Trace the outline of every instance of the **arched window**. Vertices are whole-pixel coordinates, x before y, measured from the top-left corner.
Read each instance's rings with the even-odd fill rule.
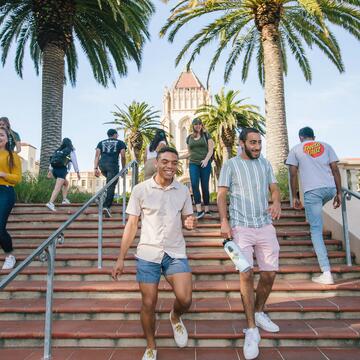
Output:
[[[186,141],[187,135],[188,137],[188,132],[186,127],[184,124],[181,129],[181,142],[180,146],[181,150],[186,150],[187,146]]]

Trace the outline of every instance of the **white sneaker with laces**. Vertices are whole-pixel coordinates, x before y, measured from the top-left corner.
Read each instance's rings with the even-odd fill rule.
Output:
[[[179,322],[175,324],[173,324],[172,319],[172,311],[171,311],[169,316],[170,322],[172,326],[174,337],[174,339],[178,347],[182,348],[186,346],[188,341],[188,334],[186,328],[181,319],[182,318],[179,318]]]
[[[63,199],[62,203],[63,205],[67,205],[71,204],[70,200],[66,198],[64,199]]]
[[[8,270],[13,269],[16,263],[16,257],[10,254],[11,255],[6,256],[3,266],[2,265],[2,270]]]
[[[157,350],[153,349],[146,349],[144,354],[142,358],[142,360],[156,360],[157,354]]]
[[[55,213],[56,209],[54,203],[50,202],[49,201],[46,205],[46,207],[52,211],[54,211]]]
[[[255,322],[257,327],[259,327],[268,332],[273,332],[271,333],[279,332],[280,329],[279,326],[274,323],[266,313],[262,312],[255,312]]]
[[[259,354],[259,347],[258,345],[261,339],[258,328],[249,328],[242,331],[245,333],[245,339],[243,349],[243,353],[246,360],[251,360],[257,358]]]
[[[334,284],[334,280],[332,275],[330,271],[329,271],[321,274],[320,276],[312,277],[312,281],[321,284],[330,285]]]

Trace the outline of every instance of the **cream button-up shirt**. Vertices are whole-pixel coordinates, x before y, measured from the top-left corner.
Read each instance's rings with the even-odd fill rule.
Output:
[[[186,186],[174,180],[168,187],[164,188],[157,184],[153,177],[135,186],[130,197],[126,212],[130,215],[141,216],[141,231],[140,240],[137,247],[136,257],[150,262],[161,263],[164,253],[174,258],[186,258],[186,251],[185,242],[182,231],[182,214],[184,216],[193,214],[193,210],[190,192]]]

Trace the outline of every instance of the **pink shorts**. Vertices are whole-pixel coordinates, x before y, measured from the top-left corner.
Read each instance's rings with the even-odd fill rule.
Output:
[[[237,226],[232,229],[233,239],[242,251],[251,266],[253,267],[253,260],[254,248],[258,266],[260,271],[277,271],[279,267],[279,253],[280,247],[276,235],[276,231],[273,225],[269,224],[259,228],[252,228]]]

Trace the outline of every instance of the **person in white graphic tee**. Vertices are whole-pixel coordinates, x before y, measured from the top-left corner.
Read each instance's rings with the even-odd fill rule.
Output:
[[[296,209],[301,209],[302,205],[297,194],[297,173],[299,172],[304,194],[304,203],[307,221],[310,223],[311,238],[322,273],[320,276],[313,277],[312,281],[323,284],[329,285],[334,283],[332,275],[326,247],[323,238],[323,231],[322,208],[326,203],[332,199],[334,208],[340,207],[341,203],[341,179],[337,164],[338,159],[334,151],[331,146],[323,142],[315,141],[314,131],[309,127],[305,127],[299,130],[299,136],[301,143],[295,146],[289,153],[286,163],[290,168],[290,176],[291,188],[293,199],[293,207]]]

